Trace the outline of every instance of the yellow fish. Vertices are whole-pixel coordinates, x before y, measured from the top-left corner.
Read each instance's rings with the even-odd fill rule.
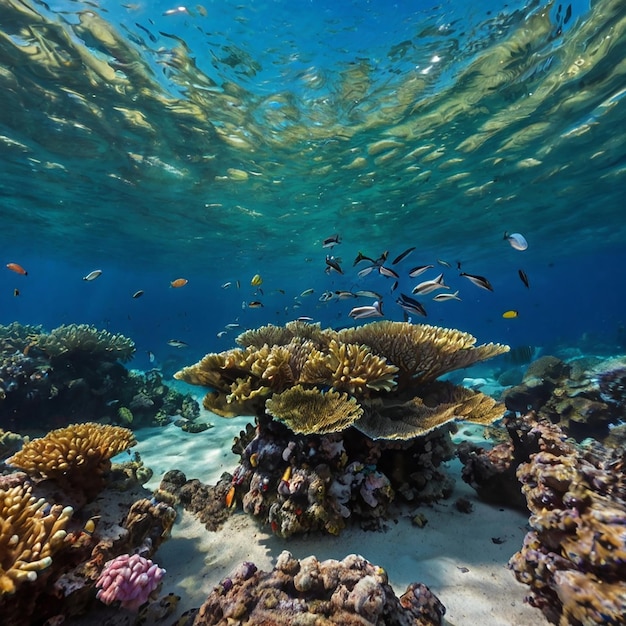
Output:
[[[263,281],[261,276],[259,274],[255,274],[251,280],[251,285],[254,286],[259,286],[261,285]]]
[[[518,311],[514,310],[507,310],[509,311],[505,311],[502,315],[502,317],[506,319],[510,319],[517,318],[519,315]]]

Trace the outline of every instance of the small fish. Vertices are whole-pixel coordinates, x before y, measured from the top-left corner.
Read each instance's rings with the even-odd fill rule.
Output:
[[[414,246],[409,248],[404,251],[393,260],[391,264],[394,265],[398,263],[404,259],[416,249],[416,247]]]
[[[170,287],[175,288],[180,288],[188,284],[188,280],[184,278],[179,278],[170,282]]]
[[[297,318],[297,321],[309,323],[313,321],[313,318],[308,316],[301,316]]]
[[[519,251],[523,251],[527,249],[528,245],[527,241],[523,235],[519,233],[515,233],[509,234],[505,231],[504,235],[504,239],[509,241],[510,246]]]
[[[357,265],[359,262],[363,261],[367,261],[373,263],[371,264],[375,264],[375,260],[370,257],[364,255],[359,250],[358,254],[353,263],[353,266]]]
[[[221,285],[221,288],[224,289],[228,289],[232,284],[233,283],[229,281]]]
[[[360,270],[359,269],[358,276],[362,278],[366,276],[372,272],[377,266],[378,265],[374,264],[372,265],[367,267]]]
[[[450,300],[456,300],[461,301],[461,300],[458,296],[459,291],[457,290],[456,292],[449,294],[439,294],[433,297],[433,300],[438,302],[442,302]]]
[[[259,286],[261,285],[263,281],[261,276],[259,274],[255,274],[251,280],[251,285],[254,286]]]
[[[413,313],[421,316],[426,317],[427,313],[423,305],[416,300],[404,294],[400,294],[400,296],[395,302],[405,311],[409,313]]]
[[[232,329],[239,328],[241,325],[238,323],[229,323],[225,325],[225,328],[230,330]]]
[[[518,274],[521,280],[526,287],[529,288],[529,280],[527,275],[523,269],[518,269]]]
[[[490,282],[485,278],[481,276],[468,274],[462,271],[459,275],[467,278],[471,282],[477,286],[486,290],[490,291],[494,291],[492,286]]]
[[[409,271],[409,277],[413,278],[417,277],[425,272],[430,269],[434,268],[434,265],[430,264],[432,265],[424,265],[415,267]]]
[[[441,259],[437,259],[437,263],[442,266],[449,268],[451,268],[451,264],[450,263],[446,261]]]
[[[236,284],[236,288],[239,289],[240,287],[240,282],[238,279],[235,284]]]
[[[135,299],[139,298],[144,295],[144,291],[142,290],[137,290],[132,296],[133,299]]]
[[[154,353],[150,352],[152,351],[147,351],[147,355],[150,363],[154,363],[156,359]]]
[[[119,404],[120,400],[118,399],[113,399],[108,401],[104,404],[108,407],[114,406],[118,404]]]
[[[20,293],[19,289],[15,288],[13,292],[14,297],[16,297],[20,295]]]
[[[98,521],[99,521],[101,516],[97,515],[99,516],[94,516],[89,519],[85,524],[82,530],[82,532],[90,536],[92,536],[96,529]]]
[[[189,12],[187,8],[183,6],[177,6],[177,7],[170,9],[167,10],[162,13],[163,16],[167,16],[184,13],[189,15]]]
[[[341,243],[340,236],[336,234],[323,240],[322,245],[323,248],[331,248]]]
[[[167,341],[167,344],[172,347],[178,348],[182,348],[189,347],[187,343],[183,341],[174,339],[172,339]]]
[[[383,317],[384,315],[382,311],[382,305],[381,301],[375,301],[372,306],[366,306],[356,307],[351,310],[348,316],[354,319],[362,319],[376,317]]]
[[[226,330],[221,330],[223,331],[220,331],[215,335],[219,338],[221,338],[228,334]]]
[[[514,310],[506,310],[501,316],[505,319],[513,319],[518,317],[519,315],[518,311]]]
[[[325,260],[326,266],[325,272],[329,274],[332,269],[340,274],[344,273],[342,269],[339,264],[338,260],[334,256],[327,255]]]
[[[427,280],[420,283],[412,290],[412,294],[426,295],[438,289],[449,289],[449,286],[445,285],[443,278],[443,273],[440,273],[435,279],[431,280]]]
[[[321,302],[326,302],[332,299],[334,296],[333,292],[327,291],[320,296],[318,300]]]
[[[102,270],[98,269],[93,271],[92,271],[85,276],[83,278],[84,281],[92,281],[96,279],[102,274]]]
[[[390,290],[392,292],[396,290],[399,284],[399,281],[397,280],[395,280]]]
[[[12,262],[6,265],[7,269],[8,269],[18,274],[26,276],[28,273],[22,266],[16,263]]]
[[[235,500],[235,495],[236,491],[234,485],[232,485],[227,493],[225,497],[225,503],[227,508],[230,508],[233,504]]]
[[[259,308],[263,307],[263,304],[259,301],[251,301],[247,303],[247,307],[250,308]]]
[[[363,297],[374,298],[381,301],[382,297],[379,293],[373,291],[367,290],[357,290],[352,294],[356,297]],[[353,292],[349,292],[347,293],[351,293]]]
[[[315,292],[315,290],[311,288],[307,289],[302,292],[301,291],[300,297],[303,297],[314,294]]]
[[[384,263],[387,259],[389,251],[387,250],[382,253],[381,254],[375,262],[376,264],[380,264]]]
[[[380,274],[386,277],[399,278],[399,275],[393,270],[382,265],[378,266],[379,274]]]
[[[352,298],[356,297],[354,293],[350,291],[342,290],[336,290],[334,293],[334,297],[335,297],[339,300],[343,300]]]

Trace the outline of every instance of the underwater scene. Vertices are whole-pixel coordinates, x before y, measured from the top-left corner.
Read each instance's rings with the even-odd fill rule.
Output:
[[[626,5],[623,0],[522,1],[214,0],[184,6],[162,0],[0,0],[0,217],[0,624],[8,626],[330,626],[585,626],[626,624]]]

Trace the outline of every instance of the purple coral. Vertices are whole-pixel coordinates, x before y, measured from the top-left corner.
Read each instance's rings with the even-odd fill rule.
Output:
[[[136,554],[132,555],[122,554],[106,563],[104,568],[96,583],[98,589],[97,598],[107,605],[117,601],[121,602],[121,606],[129,610],[135,611],[148,600],[150,595],[159,585],[165,571],[150,560]]]

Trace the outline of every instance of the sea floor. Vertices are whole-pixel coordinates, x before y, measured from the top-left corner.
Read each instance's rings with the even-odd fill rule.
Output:
[[[418,510],[409,506],[387,522],[385,531],[364,531],[356,526],[345,529],[339,537],[317,535],[281,539],[243,513],[235,513],[219,532],[209,532],[189,513],[181,511],[169,540],[160,547],[152,559],[167,570],[161,594],[175,593],[181,598],[175,613],[161,623],[170,625],[187,610],[200,606],[212,588],[242,561],[252,561],[261,569],[270,571],[281,551],[288,550],[299,559],[313,554],[319,559],[341,559],[348,554],[357,553],[385,568],[396,594],[401,595],[410,582],[424,582],[440,599],[447,609],[446,624],[457,626],[540,626],[548,623],[540,612],[523,602],[527,588],[516,581],[506,566],[508,560],[520,547],[526,531],[527,518],[519,512],[482,503],[471,488],[461,480],[461,463],[454,459],[445,465],[456,482],[451,498],[430,506],[418,507],[428,522],[423,528],[412,525],[411,518]],[[233,439],[251,418],[224,419],[207,415],[200,417],[216,425],[203,433],[189,434],[172,424],[162,428],[146,428],[137,431],[137,449],[146,465],[153,469],[154,475],[146,487],[155,489],[166,470],[179,469],[189,478],[197,478],[206,483],[215,483],[224,471],[233,471],[238,459],[230,450]],[[134,617],[104,606],[88,616],[69,622],[81,626],[134,624]],[[460,513],[453,504],[458,497],[468,498],[473,505],[472,513]],[[480,430],[462,429],[463,438],[480,438]]]

